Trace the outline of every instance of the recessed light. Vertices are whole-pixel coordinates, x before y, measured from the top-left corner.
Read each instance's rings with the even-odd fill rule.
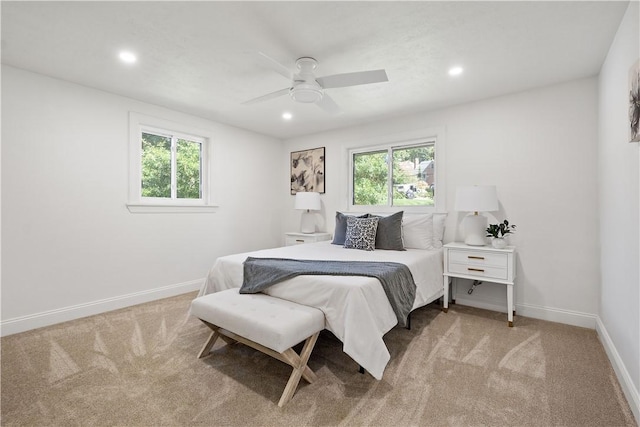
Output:
[[[448,72],[450,76],[457,76],[463,73],[463,68],[458,66],[455,67],[452,67]]]
[[[292,118],[292,114],[288,112],[284,112],[282,115],[282,118],[286,120],[291,120]]]
[[[137,61],[137,57],[132,53],[128,51],[123,51],[119,53],[119,56],[120,60],[126,63],[131,64],[136,62]]]

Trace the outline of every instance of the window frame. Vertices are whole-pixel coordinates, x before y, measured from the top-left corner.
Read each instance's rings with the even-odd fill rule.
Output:
[[[383,213],[400,211],[422,213],[446,212],[446,191],[444,179],[445,152],[444,133],[442,129],[421,130],[394,136],[383,137],[365,144],[351,146],[346,148],[345,153],[347,160],[346,171],[347,187],[347,211],[352,212],[378,212]],[[433,206],[405,206],[393,205],[392,167],[388,169],[388,205],[354,205],[354,155],[386,150],[391,157],[392,150],[414,147],[433,143],[435,152],[434,181],[436,188]]]
[[[218,206],[213,203],[212,187],[210,183],[212,150],[211,144],[212,138],[211,132],[163,119],[153,117],[130,111],[129,130],[129,199],[126,205],[131,213],[214,212]],[[201,143],[201,198],[197,199],[149,197],[142,197],[142,151],[141,136],[143,132]],[[175,153],[171,152],[172,170],[175,163]],[[172,188],[175,185],[172,177]]]

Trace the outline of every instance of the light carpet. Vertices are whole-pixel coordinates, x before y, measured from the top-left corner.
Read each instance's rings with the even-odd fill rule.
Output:
[[[219,340],[208,358],[196,359],[210,329],[188,314],[188,307],[196,293],[192,293],[1,338],[1,425],[6,426],[80,425],[85,426],[170,426],[193,425],[228,426],[521,426],[637,426],[595,331],[518,316],[513,328],[508,328],[505,314],[455,305],[445,314],[435,304],[413,311],[411,331],[397,326],[384,337],[392,357],[381,381],[358,373],[358,365],[341,351],[341,342],[325,330],[321,335],[309,363],[319,378],[312,385],[302,381],[292,400],[283,409],[276,406],[291,371],[287,365],[243,345],[228,346]]]

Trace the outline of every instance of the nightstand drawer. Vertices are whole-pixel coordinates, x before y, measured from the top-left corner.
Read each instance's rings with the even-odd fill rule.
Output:
[[[311,243],[316,241],[317,240],[303,237],[293,237],[287,236],[285,239],[285,245],[288,246],[296,245],[298,244]]]
[[[323,232],[308,233],[290,232],[286,232],[285,235],[285,246],[289,246],[301,244],[312,243],[329,240],[331,240],[331,234]]]
[[[506,266],[503,268],[489,266],[475,265],[469,263],[463,264],[452,263],[450,260],[448,267],[448,271],[452,273],[488,278],[507,280],[508,278],[508,270]]]
[[[473,266],[490,267],[496,267],[506,269],[508,265],[508,254],[504,253],[495,253],[466,250],[449,250],[449,264],[461,264]]]

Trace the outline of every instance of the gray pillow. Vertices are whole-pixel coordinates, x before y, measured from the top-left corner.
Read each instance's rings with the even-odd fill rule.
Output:
[[[336,212],[335,227],[334,234],[334,238],[331,244],[344,245],[345,243],[347,224],[347,217],[355,217],[352,215],[346,215],[340,212]],[[356,218],[368,218],[370,214],[365,214]]]
[[[403,251],[405,250],[402,236],[402,231],[403,211],[401,211],[388,216],[382,216],[372,215],[370,216],[379,218],[375,244],[375,248],[378,249]]]
[[[347,219],[347,227],[344,247],[346,248],[359,249],[369,251],[373,251],[375,247],[376,234],[379,218],[357,218],[350,215]]]

